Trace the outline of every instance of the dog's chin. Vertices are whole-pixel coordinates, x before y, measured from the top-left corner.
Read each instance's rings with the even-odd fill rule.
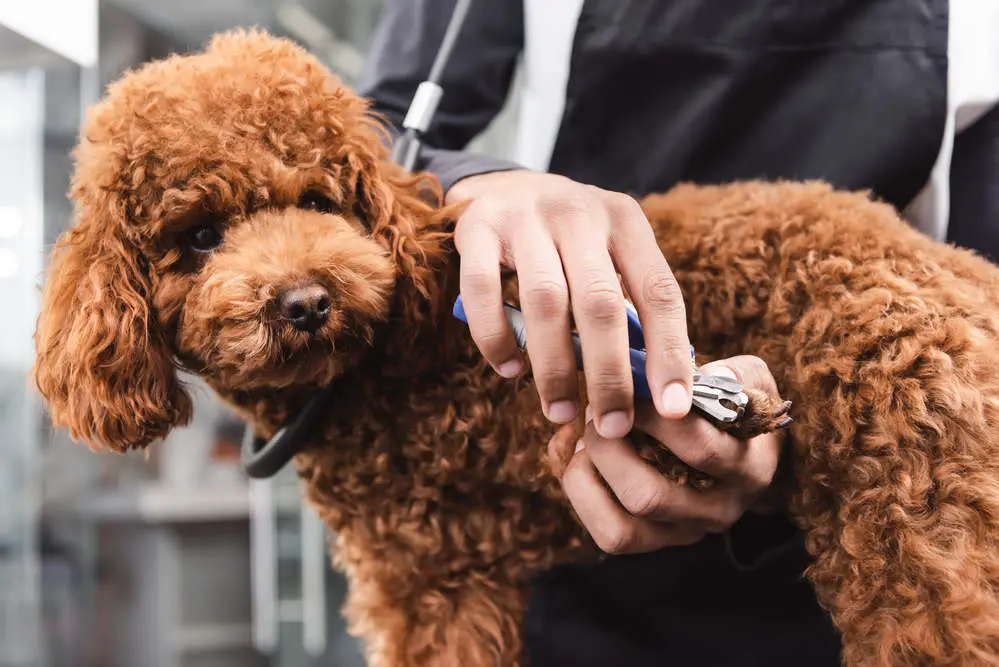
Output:
[[[296,387],[322,387],[330,384],[345,370],[348,364],[344,356],[325,344],[316,343],[309,347],[283,351],[280,357],[263,363],[246,365],[240,374],[246,388],[262,388],[278,390]]]
[[[288,327],[258,327],[253,333],[242,327],[220,332],[212,346],[212,353],[208,355],[203,371],[228,388],[239,390],[279,390],[300,387],[325,387],[359,361],[371,343],[372,333],[370,328],[356,325],[349,332],[334,323],[328,323],[315,332],[301,332]]]

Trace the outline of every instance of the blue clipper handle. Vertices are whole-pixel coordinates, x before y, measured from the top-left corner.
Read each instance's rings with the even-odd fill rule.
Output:
[[[634,392],[636,397],[640,396],[645,398],[652,399],[651,392],[646,375],[645,369],[646,365],[646,352],[642,349],[636,349],[632,347],[629,351],[630,353],[630,363],[634,386]]]
[[[645,343],[643,329],[637,311],[631,303],[625,301],[627,319],[629,340],[629,347],[635,350],[644,350],[646,346]]]
[[[459,294],[453,305],[452,313],[455,318],[467,324],[467,317],[464,310],[462,298],[460,294]]]

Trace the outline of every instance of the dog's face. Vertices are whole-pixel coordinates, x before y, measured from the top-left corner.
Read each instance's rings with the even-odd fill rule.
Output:
[[[227,389],[279,389],[299,385],[325,385],[362,355],[376,324],[386,318],[411,222],[402,202],[412,195],[399,172],[389,173],[383,141],[363,102],[340,85],[318,62],[294,45],[256,32],[219,36],[205,53],[150,64],[113,85],[85,124],[71,194],[76,205],[77,223],[57,244],[45,290],[37,334],[36,381],[57,424],[68,426],[74,438],[120,450],[146,445],[189,417],[190,403],[173,370],[178,364]]]
[[[177,356],[186,367],[212,379],[216,385],[231,389],[281,388],[303,384],[326,385],[372,341],[372,324],[385,318],[396,268],[383,247],[367,237],[362,216],[346,211],[322,189],[311,186],[299,193],[296,187],[287,188],[288,201],[252,214],[212,215],[181,226],[170,241],[177,261],[162,270],[153,294],[153,304],[164,331],[170,332]]]

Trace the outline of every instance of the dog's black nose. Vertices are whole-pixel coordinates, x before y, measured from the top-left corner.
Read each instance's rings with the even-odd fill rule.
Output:
[[[302,331],[314,332],[326,322],[330,311],[331,303],[329,292],[323,287],[317,284],[299,285],[283,291],[278,295],[278,302],[281,316],[298,329]]]

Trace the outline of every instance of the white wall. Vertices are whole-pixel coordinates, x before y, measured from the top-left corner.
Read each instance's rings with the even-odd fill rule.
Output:
[[[83,67],[92,67],[97,63],[98,47],[98,0],[4,0],[0,5],[0,24],[9,28]]]

